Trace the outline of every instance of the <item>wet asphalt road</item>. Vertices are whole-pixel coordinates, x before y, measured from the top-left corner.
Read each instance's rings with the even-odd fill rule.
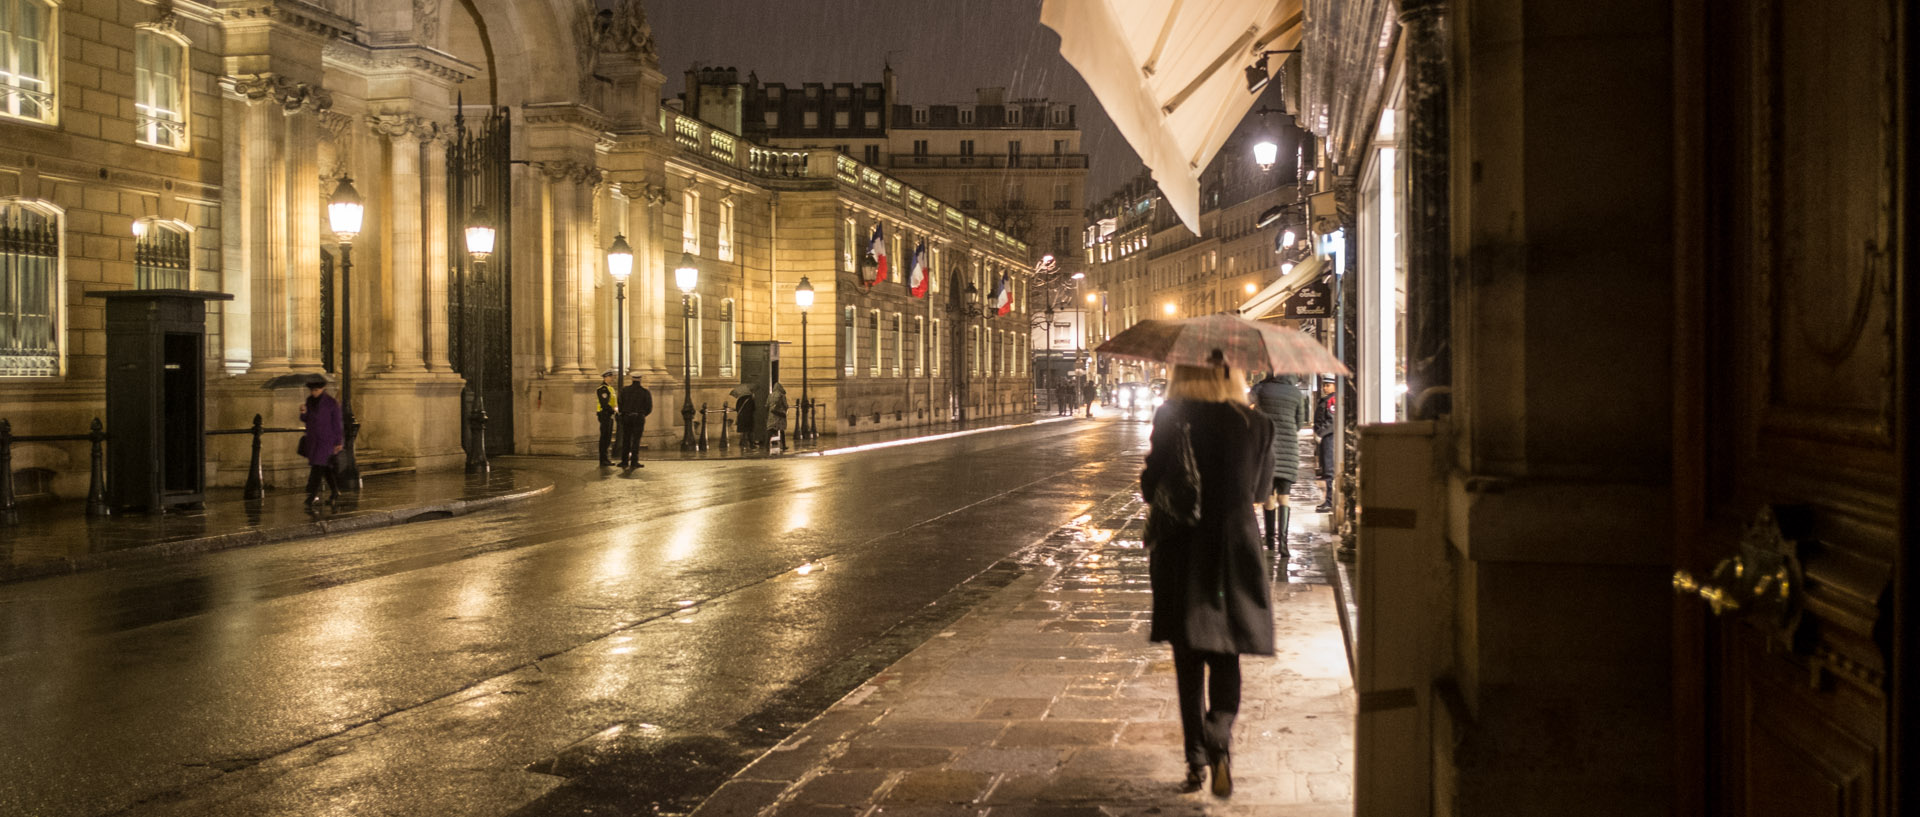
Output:
[[[1045,553],[1042,538],[1137,478],[1146,424],[1105,418],[1042,425],[879,450],[774,461],[655,462],[625,478],[582,461],[519,459],[510,464],[553,474],[556,492],[498,513],[196,556],[159,564],[0,586],[0,815],[511,815],[684,812],[741,765],[961,613]]]

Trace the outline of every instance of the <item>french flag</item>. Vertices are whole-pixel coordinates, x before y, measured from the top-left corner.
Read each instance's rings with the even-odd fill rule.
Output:
[[[910,265],[907,281],[912,296],[918,298],[925,298],[929,289],[929,277],[927,267],[927,248],[923,239],[915,248],[911,256]]]
[[[872,236],[869,243],[868,254],[877,268],[875,284],[884,282],[888,279],[889,265],[882,225],[876,223]]]
[[[1009,313],[1012,307],[1012,299],[1009,276],[1003,273],[997,281],[989,299],[991,307],[995,310],[994,314],[1003,316]]]

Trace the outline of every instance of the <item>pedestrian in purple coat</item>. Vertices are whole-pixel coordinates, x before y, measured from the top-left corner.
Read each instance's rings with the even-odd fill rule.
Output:
[[[305,424],[306,432],[302,439],[303,453],[309,461],[310,470],[306,488],[306,503],[309,507],[319,501],[319,489],[323,479],[329,489],[328,504],[332,504],[338,495],[337,479],[334,467],[334,457],[344,449],[344,434],[341,409],[338,403],[325,392],[326,380],[317,377],[307,382],[309,394],[300,409],[300,414]]]

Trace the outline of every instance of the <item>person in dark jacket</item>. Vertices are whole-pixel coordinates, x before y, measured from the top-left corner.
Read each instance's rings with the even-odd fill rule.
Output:
[[[1200,516],[1197,526],[1170,525],[1155,539],[1149,558],[1152,613],[1150,640],[1171,644],[1184,740],[1188,791],[1199,790],[1211,768],[1215,796],[1231,795],[1230,738],[1240,699],[1240,654],[1273,655],[1274,633],[1267,565],[1254,508],[1271,494],[1273,424],[1246,405],[1244,393],[1222,365],[1209,367],[1176,366],[1167,401],[1156,411],[1141,485],[1143,496],[1151,497],[1164,480],[1182,479],[1176,457],[1183,432],[1190,444],[1201,487]]]
[[[613,444],[617,410],[617,396],[613,382],[615,371],[610,370],[603,372],[602,383],[596,390],[597,411],[596,415],[599,425],[598,461],[600,466],[605,467],[615,465],[610,456]]]
[[[334,457],[344,449],[344,430],[340,405],[325,391],[326,381],[317,377],[307,381],[308,397],[298,410],[307,430],[302,439],[310,468],[306,489],[306,505],[311,506],[320,500],[319,490],[323,481],[328,489],[327,504],[334,503],[338,495],[337,475],[334,466]]]
[[[1252,391],[1255,407],[1270,420],[1274,430],[1272,452],[1274,467],[1272,484],[1274,497],[1265,513],[1267,548],[1274,550],[1285,560],[1289,555],[1287,535],[1289,524],[1288,495],[1298,475],[1299,457],[1298,433],[1309,421],[1308,400],[1296,376],[1289,374],[1271,374],[1253,387]]]
[[[620,390],[617,406],[620,418],[621,452],[619,467],[628,470],[645,467],[639,460],[639,447],[646,420],[652,409],[652,399],[650,391],[643,386],[638,377]]]
[[[1082,382],[1081,394],[1080,395],[1085,412],[1088,417],[1092,416],[1092,407],[1097,397],[1097,388],[1091,377]]]
[[[1320,513],[1330,513],[1333,509],[1333,497],[1331,486],[1333,479],[1335,438],[1336,382],[1330,379],[1321,381],[1322,389],[1315,402],[1313,430],[1317,436],[1316,461],[1317,474],[1323,488],[1323,501],[1315,510]]]

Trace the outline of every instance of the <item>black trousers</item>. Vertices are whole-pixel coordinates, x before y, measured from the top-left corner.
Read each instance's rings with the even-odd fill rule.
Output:
[[[600,463],[606,463],[611,462],[610,456],[614,441],[615,415],[611,412],[600,412],[597,416],[599,424],[598,458]]]
[[[306,495],[310,498],[318,498],[321,485],[323,481],[328,489],[330,496],[338,493],[337,476],[334,468],[330,465],[311,465],[306,487]]]
[[[1189,765],[1204,765],[1216,757],[1227,754],[1230,749],[1232,727],[1237,715],[1241,694],[1242,679],[1238,654],[1194,651],[1176,643],[1173,652],[1180,717],[1183,731],[1185,759]]]
[[[645,424],[645,417],[640,415],[622,415],[620,419],[621,427],[619,465],[624,468],[639,465],[639,447]]]

